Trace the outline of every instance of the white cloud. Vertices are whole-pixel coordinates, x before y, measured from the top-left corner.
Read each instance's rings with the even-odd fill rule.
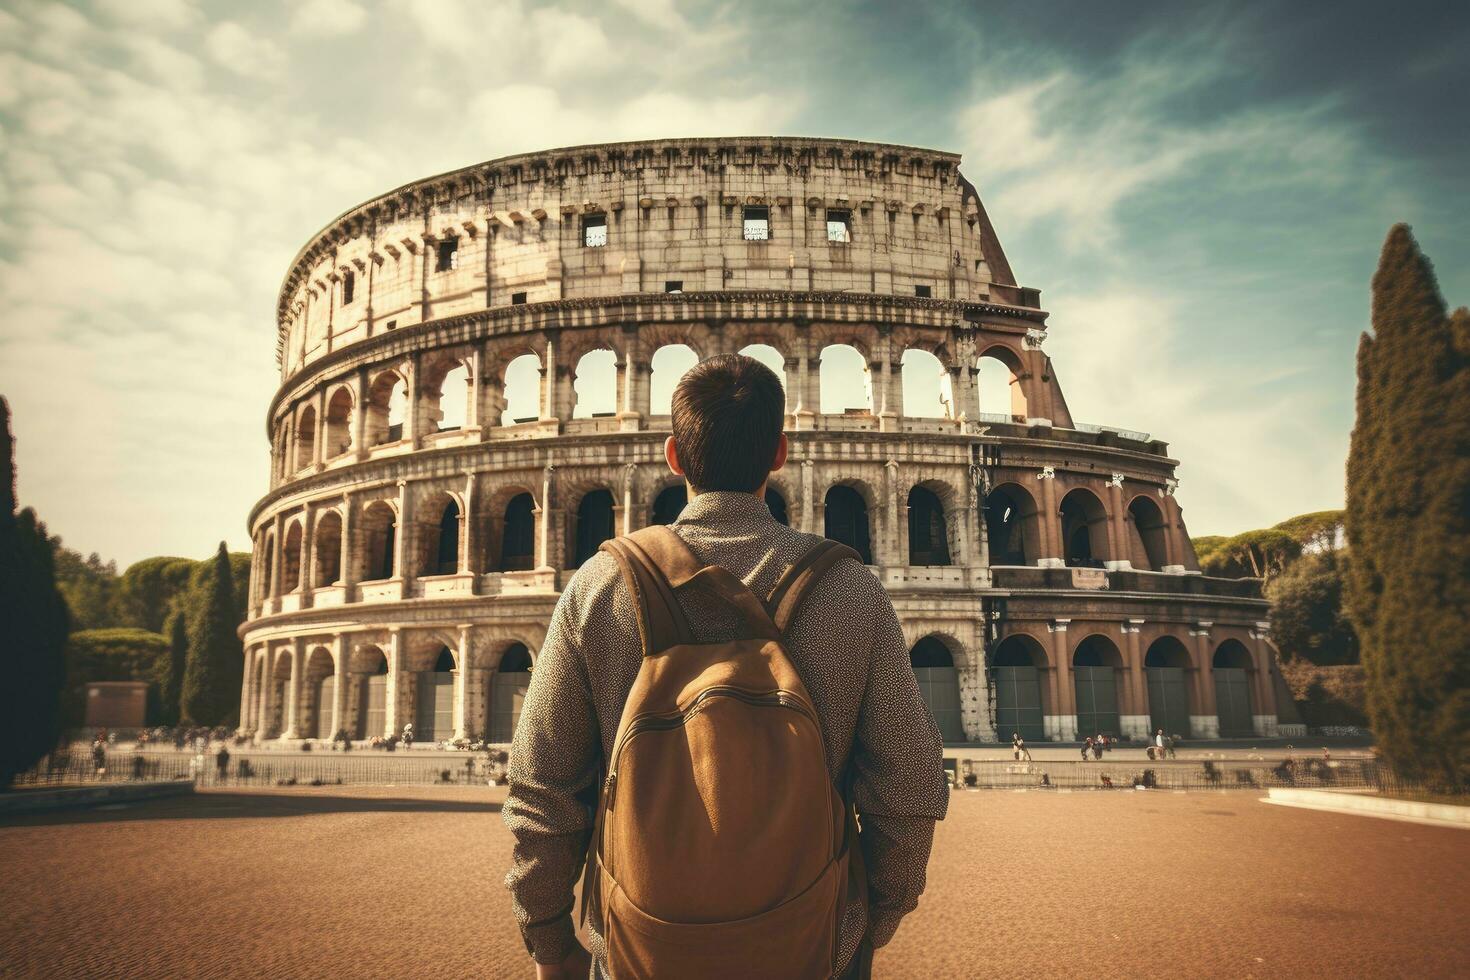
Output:
[[[190,27],[199,21],[200,13],[190,0],[97,0],[95,5],[99,12],[115,22],[134,27],[154,29],[181,30]]]
[[[215,62],[231,71],[243,76],[264,78],[276,75],[284,65],[284,55],[278,46],[270,41],[256,36],[235,22],[224,22],[211,29],[205,40],[206,49]]]
[[[351,0],[310,0],[297,9],[291,20],[291,33],[314,37],[340,37],[358,32],[366,22],[367,14],[363,7]]]

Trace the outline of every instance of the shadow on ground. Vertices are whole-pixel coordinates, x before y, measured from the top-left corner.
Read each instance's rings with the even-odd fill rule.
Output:
[[[370,813],[438,813],[495,814],[502,808],[498,801],[463,799],[406,798],[386,796],[353,796],[316,792],[309,795],[292,793],[209,791],[192,795],[1,816],[0,827],[37,826],[155,820],[177,820],[298,817],[317,814]]]

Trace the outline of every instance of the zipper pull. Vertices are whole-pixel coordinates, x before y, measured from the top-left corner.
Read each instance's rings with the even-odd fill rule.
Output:
[[[617,771],[611,771],[606,778],[603,791],[604,793],[604,806],[611,806],[617,779]]]

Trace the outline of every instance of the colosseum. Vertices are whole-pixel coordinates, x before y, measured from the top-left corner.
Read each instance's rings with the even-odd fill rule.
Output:
[[[1258,583],[1201,576],[1182,517],[1168,444],[1144,433],[1073,420],[1045,344],[1048,329],[1038,290],[1018,285],[981,201],[951,152],[827,139],[730,137],[595,145],[508,157],[410,183],[333,219],[295,257],[278,296],[277,351],[282,381],[268,409],[271,484],[248,518],[254,554],[240,727],[257,741],[388,735],[412,723],[417,742],[509,741],[558,590],[605,538],[678,516],[686,491],[662,462],[672,384],[697,358],[741,350],[774,367],[788,391],[789,463],[772,477],[766,502],[779,520],[853,545],[888,589],[906,631],[919,684],[946,741],[1069,740],[1099,732],[1138,740],[1157,728],[1195,738],[1277,735],[1280,688]]]

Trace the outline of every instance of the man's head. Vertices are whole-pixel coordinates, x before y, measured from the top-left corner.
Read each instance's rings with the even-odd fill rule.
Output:
[[[783,429],[785,398],[781,382],[769,368],[752,358],[737,354],[720,354],[698,363],[681,378],[673,394],[671,414],[673,434],[666,443],[666,458],[673,472],[683,475],[694,492],[726,491],[756,492],[765,484],[768,474],[785,464],[786,441]]]

